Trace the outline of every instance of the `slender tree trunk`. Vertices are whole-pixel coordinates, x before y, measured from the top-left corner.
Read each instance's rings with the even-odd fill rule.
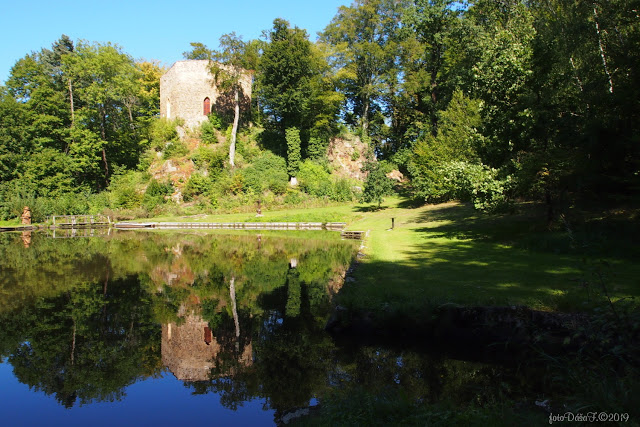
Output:
[[[437,135],[438,120],[437,113],[437,109],[438,93],[437,95],[438,88],[438,84],[437,80],[439,67],[439,49],[437,49],[435,53],[433,53],[431,57],[438,58],[438,63],[434,65],[431,71],[430,76],[431,80],[430,85],[430,95],[432,104],[432,108],[431,123],[432,127],[431,131],[433,136]]]
[[[73,127],[75,123],[74,105],[73,94],[72,83],[70,77],[68,80],[68,86],[70,103],[71,121],[72,121],[71,126]]]
[[[613,93],[614,89],[611,75],[608,69],[608,67],[604,47],[601,34],[600,28],[598,20],[597,8],[596,3],[593,3],[593,13],[597,35],[598,35],[598,39],[600,55],[602,60],[605,73],[608,79],[609,87],[609,92]]]
[[[74,108],[73,91],[71,79],[70,77],[68,80],[68,87],[70,104],[71,122],[71,128],[73,128],[75,124],[75,113]],[[65,147],[64,154],[68,154],[69,147],[69,143],[67,143]],[[73,143],[73,138],[72,141]]]
[[[101,129],[101,136],[104,145],[106,142],[106,113],[103,106],[100,107],[101,119],[100,125]],[[106,151],[103,144],[102,150],[102,159],[104,164],[105,172],[105,181],[108,186],[109,179],[109,167],[106,154]]]
[[[582,91],[583,93],[583,85],[581,80],[577,72],[577,68],[576,67],[572,55],[569,59],[571,64],[574,71],[574,75],[581,93]]]
[[[370,102],[367,98],[364,103],[364,109],[362,119],[362,132],[363,136],[368,136],[368,128],[369,126],[368,117],[370,105],[369,106]]]
[[[237,86],[234,89],[234,119],[232,129],[231,138],[231,142],[229,150],[229,156],[230,164],[232,168],[235,166],[234,161],[235,156],[235,152],[236,138],[239,120],[240,111],[239,106],[239,90]]]
[[[107,261],[107,270],[105,279],[103,285],[103,304],[104,302],[103,309],[103,317],[102,322],[103,328],[106,324],[107,314],[107,294],[108,284],[110,276],[110,263],[111,262]]]
[[[232,276],[230,280],[230,296],[232,304],[232,311],[235,325],[236,347],[236,351],[239,351],[239,341],[240,331],[239,320],[237,310],[236,300],[235,287],[235,276]]]
[[[74,317],[73,322],[73,329],[72,338],[71,355],[70,359],[71,365],[74,365],[74,357],[76,342],[76,321]]]

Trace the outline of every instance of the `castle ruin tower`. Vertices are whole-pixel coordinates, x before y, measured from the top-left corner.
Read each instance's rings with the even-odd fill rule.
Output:
[[[160,116],[169,119],[183,118],[185,128],[193,128],[199,126],[216,107],[218,99],[222,95],[216,86],[213,76],[209,73],[210,61],[206,60],[186,60],[177,62],[160,78]],[[247,72],[241,83],[243,97],[250,99],[251,95],[251,74]]]

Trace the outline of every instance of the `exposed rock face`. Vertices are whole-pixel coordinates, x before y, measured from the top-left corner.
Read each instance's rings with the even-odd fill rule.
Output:
[[[365,156],[367,149],[367,145],[361,141],[358,136],[353,139],[348,139],[336,138],[332,139],[328,148],[328,158],[339,176],[363,180],[366,178],[366,173],[362,172],[362,168],[366,159]]]
[[[398,182],[399,183],[405,182],[406,180],[404,176],[401,172],[397,170],[394,170],[386,174],[387,178],[391,179]]]

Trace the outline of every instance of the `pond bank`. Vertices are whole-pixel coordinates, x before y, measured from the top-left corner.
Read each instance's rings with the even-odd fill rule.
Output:
[[[449,352],[458,353],[463,359],[468,357],[472,360],[498,360],[502,362],[519,355],[535,346],[547,354],[554,355],[578,350],[585,342],[575,337],[580,329],[586,327],[589,321],[588,315],[580,313],[564,313],[537,311],[523,306],[473,306],[469,307],[447,304],[432,309],[430,320],[420,321],[398,314],[381,315],[365,311],[354,312],[340,306],[336,306],[325,328],[336,340],[357,342],[362,344],[381,343],[419,348],[441,348]]]

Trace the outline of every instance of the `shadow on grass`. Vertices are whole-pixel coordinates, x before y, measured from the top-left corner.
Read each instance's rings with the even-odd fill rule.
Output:
[[[564,311],[582,311],[595,302],[602,300],[601,289],[597,281],[598,257],[587,256],[575,248],[575,233],[572,240],[566,230],[547,231],[544,216],[537,213],[540,206],[525,206],[525,210],[517,215],[486,215],[473,210],[472,206],[460,204],[448,204],[425,210],[412,222],[426,224],[411,231],[423,236],[397,254],[398,261],[393,262],[372,258],[364,260],[355,271],[356,283],[344,288],[340,296],[345,304],[358,308],[400,312],[412,316],[428,313],[430,307],[446,303],[490,305],[525,305],[533,308]],[[637,279],[640,275],[640,267],[631,253],[618,257],[619,250],[600,253],[614,257],[615,265],[606,279],[608,289],[615,297],[640,296]]]
[[[353,209],[354,212],[377,212],[382,211],[388,209],[388,207],[386,206],[366,205],[368,206],[361,205],[363,206],[355,206]]]
[[[539,309],[550,309],[564,311],[579,311],[590,296],[577,280],[582,273],[571,265],[577,260],[566,256],[544,255],[532,255],[523,251],[512,250],[497,245],[478,242],[447,242],[417,249],[408,253],[404,261],[396,262],[365,260],[354,271],[356,282],[344,287],[339,296],[342,304],[356,308],[398,312],[414,318],[427,315],[431,308],[447,303],[477,305],[523,305]]]
[[[440,238],[489,242],[534,252],[595,257],[613,257],[628,261],[640,259],[640,248],[636,243],[640,237],[640,227],[635,219],[621,215],[599,216],[570,223],[557,223],[555,228],[551,230],[547,229],[544,206],[540,204],[520,204],[518,214],[505,214],[491,215],[476,211],[469,204],[449,204],[424,211],[414,221],[418,223],[429,223],[433,225],[414,229],[430,238]]]

